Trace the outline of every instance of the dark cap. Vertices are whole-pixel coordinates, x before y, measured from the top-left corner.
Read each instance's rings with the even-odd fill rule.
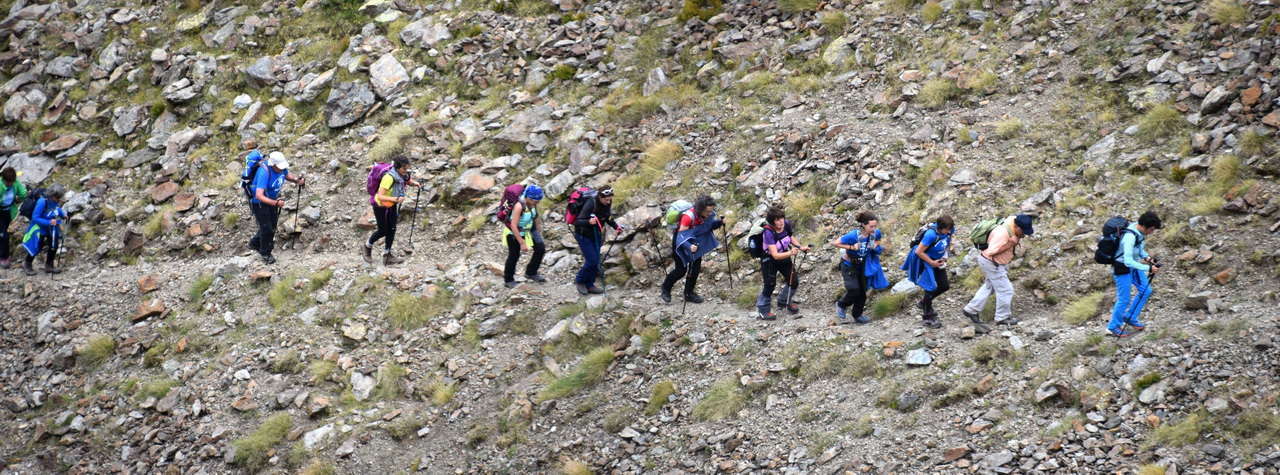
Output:
[[[1016,215],[1014,222],[1016,226],[1021,229],[1024,235],[1031,236],[1034,232],[1032,225],[1034,218],[1033,216],[1025,214]]]

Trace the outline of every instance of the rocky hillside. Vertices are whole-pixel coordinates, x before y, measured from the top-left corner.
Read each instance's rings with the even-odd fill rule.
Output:
[[[70,272],[27,278],[17,269],[1,270],[0,461],[3,473],[380,473],[975,472],[1274,473],[1280,469],[1277,284],[1280,280],[1280,10],[1266,0],[936,1],[507,0],[73,1],[0,0],[1,165],[17,168],[28,186],[67,185],[70,219],[61,262]],[[805,242],[821,244],[848,230],[860,209],[877,212],[889,237],[885,262],[896,289],[872,296],[869,326],[836,326],[830,303],[840,292],[834,252],[825,247],[802,258],[801,315],[769,323],[751,319],[760,273],[735,243],[708,256],[699,305],[661,305],[655,288],[669,264],[667,232],[655,222],[668,202],[705,193],[716,196],[737,240],[768,204],[784,204]],[[913,290],[897,269],[916,226],[944,212],[955,216],[963,235],[976,220],[1020,211],[1038,214],[1037,230],[1010,267],[1021,325],[978,336],[958,311],[981,281],[970,255],[952,268],[955,289],[938,300],[945,328],[921,328]],[[1167,263],[1145,316],[1150,330],[1124,341],[1103,336],[1112,298],[1109,271],[1090,259],[1102,220],[1157,210],[1167,225],[1147,246]],[[550,282],[504,289],[499,275],[505,251],[487,215],[504,185],[523,179],[546,185]],[[275,265],[265,267],[243,247],[254,225],[237,187],[246,137],[285,153],[310,186],[290,189]],[[560,214],[567,189],[613,183],[626,231],[606,261],[609,295],[580,300],[568,282],[581,262]],[[368,164],[401,152],[427,185],[398,229],[408,263],[391,268],[364,264],[358,246],[373,224],[363,186]]]

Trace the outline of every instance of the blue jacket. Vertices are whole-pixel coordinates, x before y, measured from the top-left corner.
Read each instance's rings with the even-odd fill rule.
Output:
[[[883,235],[881,230],[877,230],[869,236],[862,236],[858,229],[854,229],[840,238],[840,244],[853,245],[861,241],[862,245],[858,251],[844,251],[842,265],[847,266],[851,265],[852,259],[855,255],[863,260],[864,266],[864,274],[867,278],[868,287],[875,289],[881,289],[889,287],[889,282],[886,278],[880,259],[884,247],[877,245],[872,248],[871,243],[880,241]]]
[[[677,234],[675,244],[676,254],[684,263],[689,263],[699,259],[706,254],[718,248],[719,244],[714,235],[714,231],[722,221],[713,214],[701,224],[697,225]],[[691,244],[695,244],[699,247],[696,253],[690,252]]]
[[[1150,257],[1145,248],[1145,237],[1137,227],[1137,223],[1131,223],[1127,229],[1133,232],[1124,232],[1120,242],[1121,261],[1127,267],[1144,273],[1150,271],[1150,266],[1141,260]],[[1143,236],[1143,239],[1138,239],[1139,236]]]
[[[278,198],[289,173],[287,169],[277,173],[269,166],[263,166],[258,169],[253,181],[252,189],[255,197],[250,201],[255,204],[262,204],[256,197],[256,193],[258,189],[263,189],[266,197],[274,200]]]
[[[35,256],[40,250],[40,241],[43,236],[51,236],[52,247],[57,247],[61,238],[60,226],[53,225],[52,220],[57,219],[67,220],[67,215],[58,204],[41,197],[36,203],[32,215],[32,219],[23,239],[23,246],[31,256]]]
[[[914,248],[909,250],[901,269],[907,272],[908,279],[927,292],[936,290],[937,284],[932,266],[917,256]],[[952,238],[952,234],[939,234],[932,224],[922,237],[920,245],[926,246],[926,254],[932,259],[941,259],[945,254]]]

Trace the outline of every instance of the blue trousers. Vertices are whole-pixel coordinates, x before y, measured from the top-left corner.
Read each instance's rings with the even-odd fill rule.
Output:
[[[1144,326],[1140,321],[1139,317],[1152,292],[1148,276],[1142,271],[1131,269],[1129,273],[1122,275],[1113,275],[1116,286],[1116,299],[1108,329],[1113,333],[1119,333],[1125,324],[1133,326]]]
[[[575,279],[575,283],[593,287],[598,276],[600,267],[600,254],[602,245],[602,241],[595,236],[588,236],[575,233],[574,235],[584,259],[584,263],[578,272]]]

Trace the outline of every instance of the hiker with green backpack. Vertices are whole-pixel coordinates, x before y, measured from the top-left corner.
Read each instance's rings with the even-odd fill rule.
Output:
[[[1014,257],[1016,248],[1022,238],[1033,234],[1033,215],[1019,214],[1002,219],[998,218],[979,222],[971,233],[971,238],[976,248],[981,251],[977,259],[978,266],[984,277],[983,283],[973,298],[962,310],[963,314],[972,321],[976,322],[988,299],[994,294],[996,300],[995,313],[995,322],[999,325],[1016,325],[1021,321],[1013,316],[1011,305],[1015,290],[1008,277],[1007,267]]]
[[[407,200],[406,186],[420,187],[420,183],[412,179],[409,174],[410,161],[406,156],[396,155],[390,163],[377,163],[371,168],[366,185],[370,194],[370,202],[377,226],[376,230],[367,240],[362,249],[362,257],[368,264],[373,262],[372,252],[375,244],[379,239],[384,239],[383,265],[388,266],[402,263],[403,259],[394,256],[392,252],[393,243],[397,228],[400,205]]]
[[[667,275],[661,286],[660,298],[665,303],[671,303],[671,292],[674,286],[681,278],[685,279],[683,290],[683,298],[685,302],[698,304],[704,302],[703,298],[696,293],[696,283],[701,271],[703,256],[718,246],[713,231],[723,226],[724,222],[715,216],[716,202],[709,196],[703,195],[686,209],[679,212],[677,222],[672,235],[672,248],[674,267]],[[683,208],[686,202],[676,202],[669,211]]]
[[[27,198],[27,190],[22,182],[18,180],[18,175],[15,169],[11,167],[6,167],[0,173],[0,269],[7,269],[10,265],[10,236],[8,230],[13,219],[17,217],[23,201]]]
[[[1145,239],[1162,227],[1162,221],[1154,211],[1147,211],[1134,223],[1122,217],[1113,217],[1104,224],[1102,236],[1095,252],[1095,261],[1102,264],[1110,264],[1113,269],[1113,279],[1116,285],[1116,299],[1107,329],[1114,336],[1125,338],[1146,329],[1139,316],[1152,293],[1150,282],[1152,276],[1158,272],[1160,266],[1145,250]]]
[[[537,185],[531,184],[526,186],[517,185],[509,186],[508,191],[504,191],[504,196],[496,216],[503,226],[502,238],[507,248],[508,252],[504,267],[504,284],[506,288],[515,288],[518,284],[515,279],[515,270],[521,253],[533,251],[524,274],[531,281],[541,283],[547,280],[538,273],[545,251],[545,244],[542,237],[542,219],[537,206],[544,196],[542,188]],[[505,193],[520,190],[513,201]]]
[[[810,248],[804,245],[793,236],[792,223],[786,219],[785,212],[781,207],[774,206],[767,209],[765,222],[758,233],[754,227],[748,239],[751,256],[759,259],[762,278],[762,289],[756,300],[756,305],[758,312],[757,319],[769,321],[776,320],[776,316],[771,310],[772,295],[777,283],[777,275],[781,274],[786,280],[778,295],[777,301],[779,306],[785,308],[794,315],[799,313],[799,306],[793,301],[798,283],[792,258],[801,252],[807,252]]]

